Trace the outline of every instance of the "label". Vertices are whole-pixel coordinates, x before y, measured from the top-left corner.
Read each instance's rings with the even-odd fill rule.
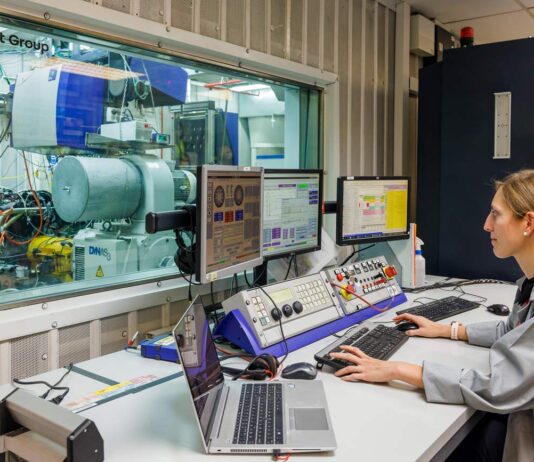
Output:
[[[99,266],[96,273],[96,277],[104,277],[104,273],[101,265],[99,265]]]

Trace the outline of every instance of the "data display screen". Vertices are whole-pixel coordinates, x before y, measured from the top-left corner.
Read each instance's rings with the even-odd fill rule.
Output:
[[[337,245],[347,245],[368,242],[408,238],[409,233],[409,215],[408,211],[409,197],[409,177],[391,177],[387,178],[375,177],[343,177],[338,179],[337,232]]]
[[[208,282],[255,266],[262,263],[261,233],[262,225],[262,191],[263,169],[255,168],[211,166],[202,166],[199,202],[197,210],[201,233],[197,246],[201,255],[199,276],[200,282]]]
[[[322,183],[322,171],[318,170],[311,171],[301,170],[290,171],[278,170],[266,170],[264,180],[263,233],[263,250],[265,258],[285,256],[296,253],[320,249],[321,229]]]

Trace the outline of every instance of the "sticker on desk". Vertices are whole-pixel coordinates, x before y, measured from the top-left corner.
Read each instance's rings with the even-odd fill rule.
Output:
[[[136,377],[105,388],[94,392],[89,395],[67,403],[64,407],[74,412],[78,412],[92,407],[96,405],[100,402],[113,396],[131,390],[159,379],[159,377],[151,374]]]

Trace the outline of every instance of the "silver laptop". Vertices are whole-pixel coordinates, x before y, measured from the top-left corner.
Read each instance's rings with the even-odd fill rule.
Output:
[[[197,296],[173,330],[182,364],[207,453],[281,453],[330,451],[337,447],[327,405],[322,381],[289,380],[265,382],[249,381],[225,381],[200,297]]]

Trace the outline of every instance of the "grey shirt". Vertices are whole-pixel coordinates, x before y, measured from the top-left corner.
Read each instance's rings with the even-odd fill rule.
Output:
[[[466,327],[469,344],[489,347],[489,373],[483,373],[477,370],[447,366],[429,361],[423,362],[423,379],[426,399],[431,402],[459,404],[463,403],[475,409],[495,413],[510,414],[503,460],[518,462],[534,460],[534,289],[528,303],[523,306],[515,303],[509,316],[505,321],[496,321],[471,324]],[[523,278],[518,281],[518,286],[524,282]]]

